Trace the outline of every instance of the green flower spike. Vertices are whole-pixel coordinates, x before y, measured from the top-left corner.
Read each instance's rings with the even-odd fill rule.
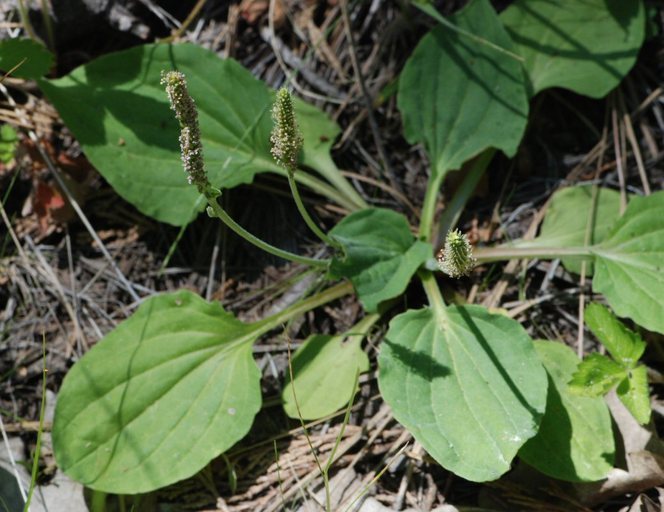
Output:
[[[198,120],[198,112],[194,101],[188,91],[185,76],[180,72],[174,71],[162,72],[161,84],[165,86],[170,102],[171,108],[174,112],[180,124],[181,131],[179,139],[181,150],[181,157],[185,171],[188,176],[188,182],[197,186],[199,192],[206,194],[211,188],[205,170],[200,130]]]
[[[290,174],[294,173],[297,167],[298,156],[303,144],[303,139],[298,127],[291,96],[287,89],[282,87],[277,93],[272,111],[272,116],[274,123],[274,127],[270,139],[272,145],[271,152],[277,163],[286,169]]]
[[[448,231],[444,247],[438,254],[438,264],[441,271],[454,278],[459,278],[467,275],[471,272],[475,265],[476,261],[472,254],[472,248],[466,235],[457,230]]]

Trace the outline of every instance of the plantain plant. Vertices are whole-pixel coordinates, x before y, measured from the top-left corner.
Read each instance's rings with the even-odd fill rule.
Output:
[[[568,386],[579,361],[567,346],[549,341],[533,341],[518,321],[476,305],[446,304],[439,283],[466,275],[477,265],[517,258],[559,259],[573,273],[584,264],[593,275],[592,290],[602,295],[617,315],[664,334],[664,192],[633,198],[621,216],[617,192],[601,188],[592,195],[587,187],[564,188],[554,194],[539,237],[494,247],[473,248],[455,227],[469,197],[497,149],[509,157],[515,155],[527,124],[530,97],[554,85],[599,98],[615,87],[634,64],[645,34],[645,11],[641,1],[605,0],[518,0],[499,16],[487,0],[474,0],[447,21],[425,2],[417,6],[441,21],[419,42],[399,78],[398,102],[407,141],[423,144],[430,161],[428,183],[415,236],[407,218],[397,211],[369,206],[337,169],[329,153],[340,128],[317,109],[281,91],[274,93],[238,64],[191,45],[146,45],[100,58],[62,78],[38,81],[92,161],[120,195],[157,220],[184,226],[203,209],[244,238],[272,254],[317,271],[318,279],[309,296],[281,312],[254,323],[241,322],[220,306],[186,290],[146,298],[135,313],[109,333],[71,368],[60,389],[52,432],[57,463],[70,476],[96,490],[126,494],[147,492],[192,475],[246,436],[261,405],[260,376],[251,347],[263,335],[307,312],[354,292],[367,315],[345,333],[310,336],[293,356],[294,378],[284,386],[283,402],[287,415],[319,419],[345,405],[353,394],[357,375],[370,367],[361,342],[395,305],[413,280],[422,284],[429,306],[402,311],[392,317],[377,360],[379,390],[395,415],[438,463],[458,475],[473,481],[493,480],[509,470],[516,455],[546,474],[566,480],[591,481],[603,478],[613,465],[615,447],[608,410],[600,397],[575,394]],[[288,253],[251,235],[222,208],[219,197],[260,172],[272,172],[287,178],[297,207],[314,234],[330,248],[323,259]],[[327,233],[310,217],[298,194],[302,185],[336,202],[348,214]],[[446,175],[462,168],[463,182],[440,217],[435,214],[438,197]],[[178,135],[186,174],[182,173],[176,157]],[[176,119],[169,113],[160,79],[167,90]],[[443,239],[439,262],[433,255]],[[633,373],[643,367],[620,367]]]

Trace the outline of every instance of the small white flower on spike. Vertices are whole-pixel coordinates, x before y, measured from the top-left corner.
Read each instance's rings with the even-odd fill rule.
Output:
[[[466,235],[457,230],[451,230],[447,235],[444,247],[438,254],[437,260],[440,270],[445,273],[454,278],[459,278],[467,275],[471,272],[475,265],[476,261],[472,254],[472,248]]]

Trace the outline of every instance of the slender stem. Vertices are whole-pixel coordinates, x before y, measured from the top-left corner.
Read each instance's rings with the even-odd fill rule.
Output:
[[[419,237],[426,241],[430,241],[432,237],[432,229],[436,208],[437,199],[439,191],[446,173],[438,170],[432,170],[432,174],[429,179],[422,208],[419,232]]]
[[[418,273],[428,299],[430,305],[434,311],[439,312],[444,311],[445,306],[445,302],[443,298],[434,276],[431,272],[423,270]]]
[[[230,229],[250,243],[263,250],[273,255],[284,259],[290,261],[316,267],[325,267],[329,264],[329,260],[322,260],[301,256],[275,247],[265,242],[247,231],[233,220],[220,205],[215,197],[208,197],[207,200],[212,214],[224,222]]]
[[[439,220],[439,225],[438,230],[440,239],[444,239],[448,231],[455,227],[466,204],[475,190],[480,180],[493,157],[496,151],[493,147],[484,151],[470,162],[469,168],[465,168],[460,171],[465,173],[463,180],[450,202],[446,207]]]
[[[342,282],[319,293],[306,299],[302,300],[278,313],[263,320],[264,326],[261,332],[267,332],[281,325],[300,314],[305,313],[321,305],[325,304],[352,292],[353,288],[351,282]]]
[[[586,259],[591,259],[594,254],[593,247],[568,247],[564,248],[550,247],[523,247],[519,248],[515,247],[498,246],[489,248],[478,248],[473,251],[473,255],[478,263],[515,259],[531,259],[535,258],[552,259],[571,257],[580,257]]]
[[[295,180],[299,183],[334,202],[351,212],[368,207],[367,205],[355,191],[355,195],[358,199],[353,198],[347,193],[346,189],[354,190],[345,178],[341,182],[336,182],[331,179],[330,174],[321,172],[322,167],[317,165],[316,169],[320,174],[326,178],[327,182],[317,178],[301,170],[297,170],[295,176]],[[286,175],[287,171],[280,168],[274,172],[280,175]]]
[[[350,210],[365,209],[369,207],[367,203],[351,184],[343,175],[329,154],[327,153],[316,157],[315,164],[311,166],[332,185],[336,191],[342,194],[346,202],[350,202],[353,206]],[[341,204],[340,199],[336,196],[327,196],[331,199],[335,200]],[[299,178],[301,173],[298,171],[295,179]],[[298,179],[298,181],[305,182]]]
[[[305,207],[302,200],[296,183],[294,177],[294,173],[288,171],[288,181],[292,195],[298,210],[307,225],[318,238],[326,244],[332,247],[339,248],[341,247],[339,243],[330,238],[327,234],[322,231],[311,217]]]

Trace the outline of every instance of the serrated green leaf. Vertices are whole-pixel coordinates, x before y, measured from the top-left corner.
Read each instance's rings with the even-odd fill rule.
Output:
[[[11,76],[17,78],[36,79],[41,77],[48,73],[53,63],[53,54],[41,44],[31,39],[23,38],[17,39],[7,39],[0,42],[0,77],[11,70]]]
[[[0,163],[9,163],[14,157],[15,150],[18,143],[18,136],[16,130],[11,126],[7,124],[0,125]]]
[[[252,181],[256,173],[265,172],[285,173],[275,163],[270,153],[269,139],[272,126],[270,111],[273,96],[271,90],[233,59],[222,60],[215,54],[198,46],[189,44],[167,45],[160,44],[139,46],[103,56],[57,80],[40,80],[39,84],[83,147],[85,154],[119,194],[148,216],[176,225],[186,225],[204,205],[195,188],[188,184],[180,160],[178,142],[179,128],[160,82],[160,71],[176,68],[186,75],[189,90],[198,107],[207,173],[212,185],[218,188],[229,188]],[[321,158],[321,172],[331,175],[339,174],[329,156],[329,149],[340,129],[321,112],[298,101],[297,109],[303,111],[301,126],[304,136],[303,164],[316,168]],[[352,210],[354,206],[337,193],[333,196]],[[296,176],[311,184],[312,176],[305,177],[301,173]]]
[[[439,25],[423,38],[407,62],[399,79],[398,103],[403,119],[405,137],[412,143],[423,142],[436,174],[460,168],[463,163],[490,147],[500,149],[510,157],[516,152],[527,123],[528,105],[524,78],[520,63],[514,58]],[[450,21],[463,30],[473,33],[505,49],[512,49],[513,45],[488,0],[473,0],[459,13],[451,17]]]
[[[649,390],[647,376],[647,370],[645,366],[639,366],[630,370],[627,377],[618,385],[616,391],[619,398],[638,422],[641,424],[647,424],[650,420],[651,412]]]
[[[610,233],[600,245],[592,249],[596,257],[595,266],[595,275],[592,282],[593,290],[604,295],[612,309],[618,316],[630,318],[640,325],[650,330],[664,333],[664,251],[664,192],[660,191],[646,197],[637,197],[631,200],[624,214],[614,225]]]
[[[263,324],[243,324],[216,304],[207,302],[191,292],[184,291],[150,298],[128,319],[120,324],[76,363],[65,377],[57,400],[53,430],[53,442],[58,465],[67,474],[88,487],[107,492],[126,494],[147,492],[191,476],[246,435],[261,404],[260,373],[252,357],[252,342],[266,330]]]
[[[645,35],[645,11],[641,0],[516,0],[500,16],[516,46],[516,51],[525,58],[524,66],[531,82],[532,95],[549,87],[563,87],[594,98],[602,98],[615,87],[634,65]]]
[[[365,309],[370,312],[375,312],[380,302],[396,297],[404,292],[414,272],[434,254],[431,244],[414,239],[405,216],[391,210],[375,208],[355,212],[346,217],[330,231],[329,235],[341,243],[345,253],[344,257],[334,257],[330,267],[330,275],[335,278],[347,278],[351,280]]]
[[[597,397],[602,396],[608,392],[622,380],[626,374],[626,370],[620,365],[606,356],[596,353],[592,353],[581,362],[569,383],[570,391],[582,396]]]
[[[619,218],[620,210],[620,194],[616,191],[606,188],[599,188],[597,192],[596,204],[593,211],[592,187],[577,186],[564,188],[555,192],[547,209],[545,217],[538,237],[530,241],[517,241],[511,245],[524,248],[547,247],[557,248],[566,247],[581,247],[585,245],[586,229],[590,229],[589,245],[599,243],[606,237],[614,223]],[[567,270],[579,274],[581,271],[581,258],[568,257],[561,260]],[[588,262],[586,266],[587,275],[593,275],[593,262]]]
[[[346,405],[353,395],[357,382],[356,378],[361,373],[368,371],[369,367],[368,355],[360,348],[363,335],[350,337],[342,336],[314,335],[309,337],[293,355],[292,364],[294,380],[287,379],[287,383],[282,392],[282,399],[286,413],[293,418],[300,417],[305,420],[314,420],[328,416]],[[292,394],[295,389],[296,397]]]
[[[597,303],[590,303],[585,310],[585,320],[587,325],[599,340],[607,349],[616,361],[626,368],[633,368],[645,350],[646,344],[637,333],[630,330],[621,322],[605,307]]]
[[[546,410],[537,435],[526,442],[519,452],[519,457],[529,464],[543,473],[552,477],[568,481],[596,481],[604,478],[613,466],[615,451],[615,447],[610,415],[603,398],[597,397],[593,398],[578,396],[569,392],[568,382],[577,368],[579,360],[571,349],[561,343],[546,341],[534,341],[537,352],[549,376],[549,383]]]
[[[494,480],[510,468],[510,464],[520,447],[537,432],[545,407],[547,392],[547,376],[534,349],[532,341],[518,322],[501,315],[495,315],[478,306],[436,307],[432,309],[411,310],[394,318],[381,348],[379,358],[379,387],[395,418],[407,428],[437,462],[461,477],[475,481]]]

